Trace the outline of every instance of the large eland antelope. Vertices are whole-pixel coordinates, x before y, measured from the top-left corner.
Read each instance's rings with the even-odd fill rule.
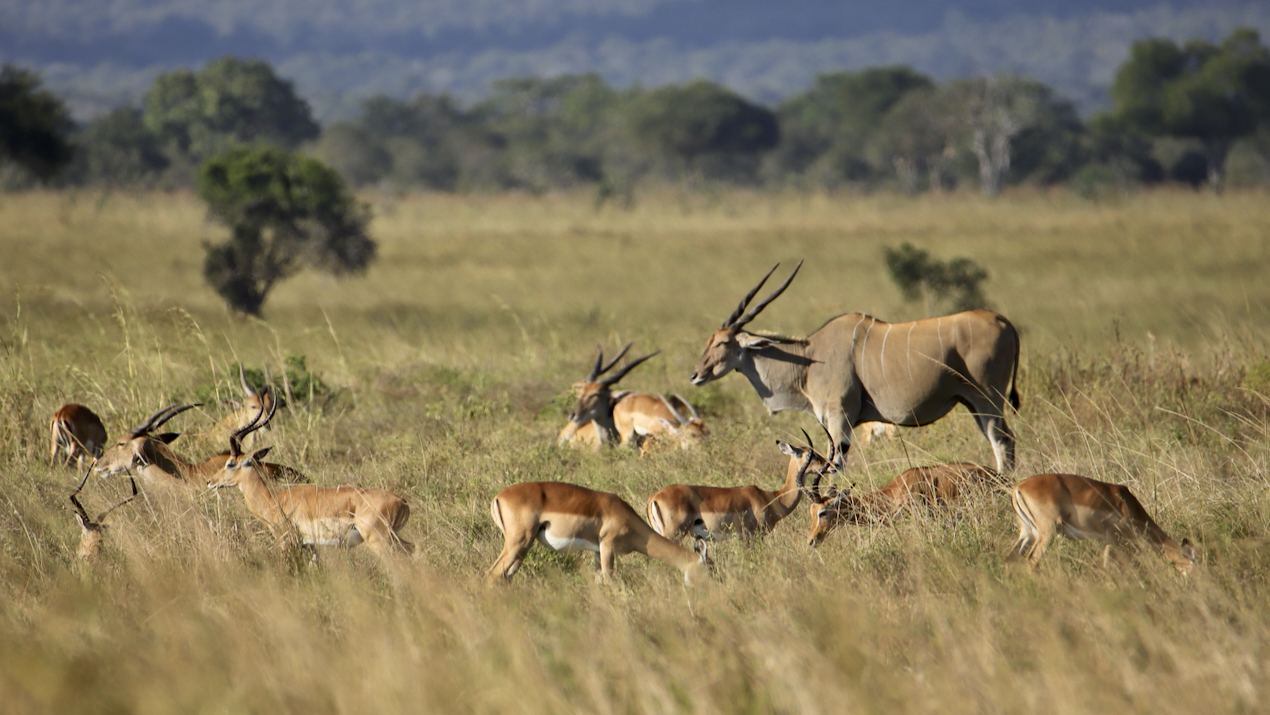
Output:
[[[1073,539],[1098,539],[1105,543],[1103,562],[1106,567],[1114,548],[1134,540],[1144,539],[1160,550],[1181,574],[1187,575],[1195,563],[1195,551],[1187,538],[1178,544],[1158,526],[1127,486],[1097,481],[1086,477],[1066,474],[1039,474],[1021,481],[1012,489],[1013,504],[1021,531],[1008,559],[1026,558],[1033,567],[1038,564],[1052,538],[1059,532]]]
[[[519,568],[535,539],[556,552],[594,551],[602,580],[611,578],[617,556],[637,552],[665,562],[683,571],[686,584],[705,580],[711,567],[705,540],[697,540],[695,553],[659,535],[618,495],[560,482],[518,483],[500,492],[491,502],[491,516],[506,540],[497,561],[487,570],[487,578],[491,583],[508,582]]]
[[[752,333],[742,329],[791,284],[802,262],[782,285],[746,313],[747,306],[775,270],[769,271],[709,338],[704,353],[689,380],[699,386],[737,370],[747,378],[771,413],[798,409],[812,414],[830,432],[837,447],[839,468],[844,463],[854,426],[868,420],[907,426],[924,426],[942,417],[958,404],[966,405],[993,448],[999,472],[1013,470],[1015,439],[1004,418],[1006,396],[1017,410],[1019,399],[1014,383],[1019,357],[1019,336],[1005,317],[986,310],[966,311],[947,316],[891,324],[857,312],[835,317],[810,336],[802,339]]]
[[[803,449],[777,439],[778,446],[789,458],[784,483],[777,489],[769,492],[754,485],[735,487],[715,487],[678,484],[665,487],[651,496],[647,504],[648,521],[657,533],[671,539],[677,539],[686,534],[708,539],[737,535],[749,537],[770,533],[779,522],[795,510],[802,497],[801,483],[805,473],[814,462],[818,472],[833,468],[814,450],[808,437],[808,447]]]
[[[800,478],[798,486],[807,492],[811,507],[811,523],[808,536],[808,546],[817,547],[831,531],[842,523],[865,524],[889,522],[906,509],[919,504],[931,507],[941,506],[957,499],[970,487],[1000,485],[1000,476],[994,471],[980,465],[968,463],[950,463],[908,469],[887,484],[868,494],[857,495],[849,488],[841,490],[830,486],[827,494],[821,494],[818,475],[809,490]]]
[[[304,485],[272,492],[266,484],[259,467],[270,446],[244,455],[240,442],[243,437],[267,424],[276,410],[276,402],[268,413],[233,433],[229,438],[230,452],[223,460],[221,470],[208,479],[207,487],[214,490],[236,486],[243,494],[249,511],[265,523],[275,536],[295,535],[303,547],[326,546],[352,547],[364,543],[379,556],[384,557],[396,551],[411,551],[414,547],[398,534],[410,517],[409,505],[400,497],[384,490],[351,486],[327,487]]]
[[[169,445],[181,435],[174,433],[153,434],[159,427],[178,414],[199,405],[170,405],[157,411],[106,450],[96,463],[95,471],[104,478],[125,472],[137,474],[147,483],[172,486],[203,487],[210,476],[217,473],[224,464],[226,455],[216,455],[198,463],[188,461],[176,453]],[[289,482],[308,481],[303,475],[288,466],[264,463],[259,466],[270,479]]]
[[[77,404],[65,404],[54,413],[50,420],[50,465],[55,464],[60,451],[63,455],[63,464],[69,465],[72,460],[76,461],[77,467],[83,470],[85,458],[92,459],[100,457],[108,439],[106,430],[100,418],[87,407]]]

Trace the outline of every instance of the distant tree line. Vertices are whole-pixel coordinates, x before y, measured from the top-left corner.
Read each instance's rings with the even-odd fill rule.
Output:
[[[1112,108],[1087,120],[1042,82],[1006,74],[938,83],[908,67],[892,66],[821,74],[813,86],[773,107],[764,107],[712,82],[617,90],[595,74],[497,80],[484,101],[467,107],[445,95],[422,94],[406,101],[380,96],[365,102],[357,120],[318,127],[305,100],[264,61],[222,57],[197,72],[182,70],[158,76],[140,108],[121,108],[75,128],[57,99],[40,88],[37,77],[19,68],[5,67],[0,78],[0,161],[10,187],[44,181],[59,185],[110,187],[192,186],[201,164],[236,147],[262,145],[308,154],[335,169],[351,186],[450,191],[511,189],[538,192],[589,186],[599,201],[629,202],[638,182],[662,180],[690,187],[710,182],[790,188],[890,188],[912,193],[972,186],[992,195],[1011,185],[1070,185],[1086,193],[1173,180],[1221,190],[1233,151],[1260,168],[1263,180],[1270,184],[1270,53],[1255,31],[1243,29],[1216,43],[1152,39],[1135,43],[1111,86]]]

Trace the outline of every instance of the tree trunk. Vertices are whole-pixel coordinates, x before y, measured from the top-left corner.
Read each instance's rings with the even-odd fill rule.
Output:
[[[1231,140],[1223,138],[1218,139],[1204,139],[1204,149],[1207,165],[1208,185],[1214,194],[1221,194],[1224,187],[1225,170],[1226,162],[1231,146]]]

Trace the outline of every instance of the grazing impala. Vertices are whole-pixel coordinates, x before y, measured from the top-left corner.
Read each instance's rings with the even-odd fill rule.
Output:
[[[363,542],[379,556],[385,557],[396,551],[412,551],[413,545],[402,539],[399,533],[409,519],[410,508],[402,498],[384,490],[351,486],[327,487],[304,485],[272,492],[266,484],[259,466],[269,447],[244,455],[239,442],[243,437],[267,424],[277,410],[275,402],[268,413],[233,433],[229,438],[230,454],[224,458],[222,469],[208,480],[207,485],[212,490],[237,486],[243,494],[249,511],[267,524],[275,536],[295,535],[302,546],[355,546]]]
[[[126,472],[138,474],[148,483],[174,486],[203,487],[211,476],[219,471],[224,464],[226,455],[217,455],[198,463],[187,461],[170,448],[170,444],[180,435],[175,433],[151,434],[177,414],[197,406],[197,404],[167,406],[153,414],[106,450],[97,463],[96,470],[103,478]],[[298,471],[286,466],[266,463],[260,466],[271,480],[291,482],[308,481]]]
[[[75,459],[78,468],[83,470],[85,458],[96,458],[101,455],[108,438],[105,428],[100,418],[85,406],[77,404],[65,404],[54,413],[50,420],[50,465],[56,464],[59,451],[64,453],[63,464],[69,465]]]
[[[801,499],[802,491],[798,486],[810,465],[815,461],[818,471],[830,466],[815,451],[808,437],[808,447],[803,449],[777,439],[780,450],[790,457],[784,483],[776,491],[768,491],[753,485],[738,487],[717,487],[677,484],[663,488],[650,497],[647,506],[648,521],[657,533],[671,539],[678,539],[684,534],[710,539],[734,535],[749,537],[770,533],[779,521],[792,513]]]
[[[80,483],[69,496],[70,500],[76,511],[75,516],[77,522],[81,528],[81,537],[77,554],[80,559],[89,560],[95,559],[99,554],[106,525],[104,521],[106,516],[115,509],[131,501],[138,495],[138,491],[135,479],[130,479],[131,487],[131,495],[108,508],[99,514],[95,519],[90,518],[77,497],[83,488],[93,470],[89,467]]]
[[[699,386],[737,370],[747,378],[771,413],[798,409],[812,414],[832,435],[837,447],[837,463],[840,469],[849,449],[852,427],[866,421],[921,427],[938,419],[959,404],[967,406],[993,448],[999,472],[1013,470],[1015,440],[1004,418],[1006,396],[1017,410],[1019,402],[1014,380],[1019,359],[1019,336],[1006,318],[986,310],[965,311],[948,316],[891,324],[857,313],[838,316],[804,339],[752,333],[742,329],[787,288],[798,273],[797,267],[780,287],[746,313],[746,307],[774,271],[774,266],[709,338],[704,353],[689,380]]]
[[[958,498],[968,487],[1000,485],[1000,476],[992,470],[972,463],[952,463],[908,469],[882,487],[868,494],[856,495],[849,489],[839,490],[831,486],[828,495],[821,495],[818,475],[807,492],[811,505],[811,524],[808,537],[808,546],[817,547],[829,533],[841,523],[876,523],[891,521],[906,508],[919,503],[929,506],[941,506]],[[799,489],[806,489],[800,476]]]
[[[487,570],[487,579],[492,583],[509,581],[518,569],[535,539],[554,551],[563,552],[589,550],[597,553],[597,566],[603,579],[611,578],[616,557],[637,551],[683,570],[686,584],[705,580],[711,566],[704,540],[697,540],[695,553],[659,535],[620,496],[561,482],[517,483],[500,492],[491,502],[491,516],[506,539],[498,560]]]
[[[1156,524],[1127,486],[1108,483],[1070,474],[1039,474],[1020,481],[1013,489],[1013,503],[1020,526],[1020,534],[1008,559],[1026,558],[1035,568],[1055,534],[1060,532],[1073,539],[1097,539],[1105,542],[1104,563],[1106,567],[1113,548],[1130,541],[1144,538],[1162,552],[1181,574],[1187,575],[1195,563],[1195,551],[1187,538],[1178,544]]]

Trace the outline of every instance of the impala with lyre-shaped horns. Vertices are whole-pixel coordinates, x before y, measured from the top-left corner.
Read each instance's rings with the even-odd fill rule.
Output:
[[[868,421],[914,426],[929,425],[959,404],[966,405],[993,448],[999,472],[1013,470],[1015,441],[1003,415],[1007,397],[1016,410],[1020,401],[1014,384],[1019,356],[1019,336],[1005,317],[986,310],[966,311],[947,316],[891,324],[857,312],[836,317],[804,339],[748,332],[742,329],[789,286],[801,266],[801,261],[782,285],[747,312],[746,307],[777,267],[773,269],[747,294],[735,310],[709,338],[704,353],[689,380],[699,386],[737,370],[747,378],[771,413],[798,409],[812,414],[831,434],[837,448],[838,467],[845,461],[853,426]]]
[[[174,404],[157,411],[106,450],[96,463],[95,471],[104,478],[126,472],[140,475],[147,484],[202,488],[213,474],[219,472],[224,463],[226,455],[216,455],[201,462],[192,462],[182,457],[171,448],[171,443],[181,435],[177,433],[152,434],[160,427],[178,414],[200,405],[196,404],[178,405]],[[303,474],[287,466],[267,463],[261,466],[267,476],[274,481],[299,482],[307,481]]]
[[[1179,544],[1158,526],[1127,486],[1098,481],[1086,477],[1067,474],[1040,474],[1028,478],[1015,485],[1012,492],[1013,504],[1020,527],[1020,534],[1007,560],[1026,558],[1033,568],[1038,564],[1052,538],[1059,532],[1073,539],[1097,539],[1105,543],[1103,562],[1105,568],[1114,549],[1136,540],[1145,540],[1163,553],[1166,559],[1183,575],[1187,575],[1194,565],[1196,558],[1195,550],[1187,538]]]
[[[770,533],[778,523],[796,509],[802,497],[801,483],[807,470],[814,464],[817,471],[832,470],[832,466],[817,454],[805,432],[809,446],[803,449],[777,439],[778,446],[789,458],[784,483],[774,491],[765,490],[753,485],[737,487],[716,487],[679,484],[663,488],[650,497],[647,504],[648,522],[660,535],[676,540],[685,534],[710,539],[737,535],[751,537]]]
[[[83,469],[85,460],[100,457],[108,440],[106,429],[99,417],[88,408],[79,404],[65,404],[54,413],[50,420],[50,466],[57,462],[59,452],[63,453],[63,464],[69,465],[73,459],[79,469]]]
[[[577,430],[590,422],[594,424],[601,443],[629,445],[635,438],[636,433],[633,426],[625,425],[619,426],[614,413],[616,404],[630,402],[630,410],[645,411],[644,402],[658,402],[666,408],[663,416],[678,419],[673,410],[668,407],[660,397],[628,393],[613,393],[611,387],[637,366],[659,353],[658,351],[630,361],[615,373],[606,377],[604,375],[630,348],[629,342],[616,357],[608,363],[604,362],[602,349],[598,349],[595,365],[586,379],[574,385],[579,397],[569,416],[569,426]],[[622,431],[621,426],[627,426],[626,433]]]
[[[411,552],[414,546],[400,537],[400,532],[410,517],[409,505],[402,498],[385,490],[352,486],[327,487],[304,485],[273,491],[266,485],[259,466],[271,447],[259,449],[249,454],[242,452],[240,439],[265,426],[277,410],[276,402],[269,411],[229,436],[230,452],[224,459],[220,470],[207,481],[208,488],[215,490],[227,487],[238,487],[243,494],[249,511],[265,523],[276,537],[295,536],[302,547],[329,546],[352,547],[364,543],[381,558],[399,551]]]
[[[221,439],[258,419],[260,415],[270,410],[277,397],[271,383],[268,364],[264,366],[266,385],[258,392],[251,387],[245,376],[243,365],[239,362],[240,384],[244,394],[242,401],[229,399],[223,402],[236,409],[218,424],[215,433]]]
[[[808,546],[817,547],[829,533],[842,524],[865,524],[888,523],[907,509],[920,505],[930,508],[941,507],[959,498],[970,488],[1002,487],[1000,474],[986,467],[970,463],[948,463],[908,469],[887,484],[867,494],[857,495],[849,488],[840,490],[831,486],[825,495],[820,492],[820,475],[814,479],[811,487],[807,488],[800,477],[798,488],[806,491],[810,503],[811,523],[808,536]]]
[[[81,529],[81,538],[77,553],[79,559],[90,560],[94,559],[99,555],[106,526],[104,520],[109,513],[135,499],[138,494],[138,490],[135,479],[130,478],[131,490],[131,495],[109,507],[95,518],[90,518],[77,497],[82,490],[92,471],[91,465],[76,488],[68,497],[75,509],[75,518]]]
[[[559,482],[517,483],[500,492],[491,502],[491,517],[504,536],[505,544],[497,560],[487,571],[487,579],[492,583],[508,582],[519,568],[535,540],[556,552],[596,551],[596,562],[602,579],[608,580],[613,573],[616,557],[635,552],[663,561],[683,571],[686,584],[706,580],[712,567],[704,540],[697,540],[695,553],[657,534],[619,495]]]

